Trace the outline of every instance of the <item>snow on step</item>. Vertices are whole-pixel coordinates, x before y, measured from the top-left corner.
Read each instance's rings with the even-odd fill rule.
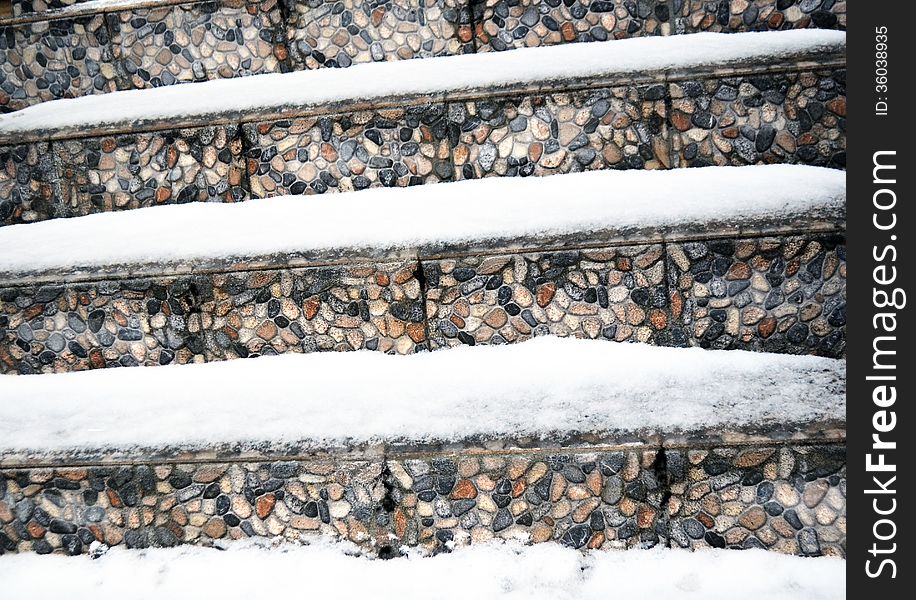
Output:
[[[130,91],[47,102],[0,117],[0,137],[31,131],[134,123],[141,121],[276,109],[414,95],[454,95],[465,91],[589,78],[635,75],[649,71],[680,70],[713,65],[730,66],[736,63],[778,62],[780,58],[845,50],[845,32],[808,29],[779,32],[705,33],[520,49],[511,52],[476,54],[356,65],[346,69],[324,69],[282,74],[269,74]]]
[[[845,597],[845,561],[833,558],[799,558],[758,550],[743,551],[713,550],[698,552],[660,549],[623,552],[591,552],[587,554],[555,544],[483,544],[432,557],[414,555],[385,562],[355,555],[357,550],[345,544],[317,543],[308,546],[286,544],[270,548],[247,542],[226,543],[224,549],[193,547],[139,550],[113,549],[96,561],[87,557],[41,556],[29,553],[0,557],[0,575],[5,593],[11,598],[34,597],[37,580],[47,597],[66,597],[74,600],[120,598],[126,588],[135,600],[188,597],[229,598],[286,596],[291,584],[290,573],[307,588],[309,595],[320,597],[425,599],[431,597],[460,600],[467,598],[545,600],[603,600],[610,597],[631,597],[643,600],[692,599],[777,598],[781,600],[832,600]],[[459,584],[456,573],[466,576]]]
[[[304,442],[319,445],[390,441],[448,441],[480,436],[575,434],[580,432],[677,431],[732,425],[786,424],[845,419],[845,361],[804,356],[668,348],[544,336],[522,344],[459,349],[399,357],[370,352],[288,355],[210,364],[103,370],[74,373],[0,378],[0,452],[179,446],[192,450],[219,443]]]
[[[702,234],[712,222],[737,227],[761,221],[826,218],[845,219],[845,172],[810,166],[769,165],[650,171],[598,171],[541,178],[496,178],[405,188],[375,188],[345,195],[295,196],[253,200],[239,204],[197,203],[155,207],[0,228],[0,275],[59,269],[77,271],[113,265],[159,264],[250,257],[292,252],[308,254],[339,248],[386,250],[541,237],[602,232],[622,232],[695,228]]]

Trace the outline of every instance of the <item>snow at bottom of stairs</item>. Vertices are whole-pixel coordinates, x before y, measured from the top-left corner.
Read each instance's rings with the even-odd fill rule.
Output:
[[[431,557],[413,555],[386,561],[357,556],[354,546],[323,541],[312,545],[283,544],[268,548],[248,541],[228,543],[223,552],[213,548],[189,547],[141,550],[113,549],[96,560],[87,557],[44,556],[28,553],[0,557],[0,577],[4,597],[12,600],[26,598],[110,599],[215,598],[292,597],[462,600],[606,600],[610,598],[633,598],[641,600],[721,600],[771,598],[781,600],[836,600],[845,597],[845,561],[835,558],[801,558],[758,550],[712,550],[693,552],[667,549],[581,552],[553,544],[486,543]]]

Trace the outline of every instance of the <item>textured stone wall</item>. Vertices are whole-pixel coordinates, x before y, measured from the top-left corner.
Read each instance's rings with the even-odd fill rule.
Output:
[[[353,64],[461,54],[475,51],[471,42],[471,26],[466,0],[284,0],[288,11],[287,28],[290,47],[296,63],[300,68],[313,69],[323,67],[347,67]]]
[[[11,190],[0,202],[0,225],[186,201],[234,201],[288,194],[312,194],[411,185],[494,176],[536,176],[600,169],[649,169],[712,165],[795,163],[845,168],[845,69],[725,78],[718,77],[634,86],[599,87],[591,90],[523,95],[353,111],[252,123],[146,133],[128,133],[0,147],[0,190]]]
[[[542,175],[608,168],[659,168],[670,165],[665,123],[665,85],[658,84],[643,86],[625,86],[576,92],[481,100],[452,104],[449,108],[450,118],[461,130],[453,153],[457,177],[467,179],[498,175]]]
[[[292,352],[333,351],[366,349],[407,354],[426,341],[425,324],[419,281],[415,278],[416,262],[396,262],[380,264],[226,273],[205,276],[106,281],[66,285],[0,290],[0,372],[36,373],[73,371],[120,366],[179,364]]]
[[[827,356],[842,356],[845,347],[846,303],[846,281],[845,238],[831,236],[768,238],[670,244],[666,248],[673,304],[683,306],[683,320],[692,344],[706,348],[727,349],[737,348],[801,354],[815,353]]]
[[[0,147],[0,225],[37,221],[61,216],[59,212],[59,180],[53,158],[49,150],[49,144],[44,142],[12,146]]]
[[[267,536],[295,540],[315,534],[347,539],[388,558],[401,546],[421,546],[432,552],[495,538],[520,538],[536,543],[552,541],[576,548],[629,548],[671,544],[686,547],[760,547],[791,554],[845,555],[845,446],[841,443],[811,445],[718,447],[659,451],[659,447],[636,447],[623,450],[577,449],[514,451],[508,454],[483,451],[422,455],[413,459],[382,455],[353,458],[329,456],[278,460],[168,463],[143,462],[130,465],[44,468],[6,468],[0,471],[0,553],[22,551],[80,554],[94,541],[137,548]]]
[[[45,373],[105,367],[212,361],[277,353],[367,349],[401,354],[463,345],[516,343],[544,334],[625,342],[636,341],[665,346],[691,346],[838,357],[845,355],[846,293],[845,237],[837,235],[798,235],[782,238],[748,238],[456,258],[217,273],[187,277],[112,280],[55,286],[25,286],[0,290],[0,372]]]
[[[844,168],[846,147],[846,69],[827,71],[788,73],[716,79],[682,81],[671,85],[671,123],[676,132],[673,145],[681,166],[736,165],[763,163],[797,163]]]
[[[789,554],[845,556],[846,522],[846,451],[843,445],[760,447],[747,449],[725,448],[667,451],[666,456],[672,494],[669,510],[671,516],[670,535],[673,545],[690,548],[763,548]]]
[[[670,4],[664,0],[481,0],[477,4],[477,31],[478,51],[500,51],[508,49],[554,45],[563,43],[599,41],[670,34]]]
[[[0,25],[0,112],[15,110],[40,102],[63,98],[71,98],[118,90],[115,71],[115,65],[104,15],[96,15],[13,25]]]
[[[504,50],[514,48],[704,31],[737,31],[815,27],[846,29],[846,1],[827,0],[461,0],[210,0],[121,9],[104,13],[60,13],[50,20],[40,20],[41,12],[77,5],[81,0],[14,1],[14,13],[20,20],[0,25],[0,111],[17,110],[37,102],[119,90],[148,88],[179,83],[292,70],[348,66],[352,64]]]
[[[451,151],[448,136],[445,104],[439,103],[404,108],[292,119],[244,126],[247,142],[247,165],[253,197],[360,190],[370,187],[395,187],[437,182],[452,179]]]
[[[675,32],[682,33],[703,31],[728,32],[781,30],[813,27],[829,29],[846,29],[846,0],[672,0]]]
[[[112,37],[111,43],[118,72],[123,82],[120,89],[147,88],[179,83],[287,71],[291,69],[285,38],[283,18],[277,0],[222,0],[193,4],[141,9],[107,15]]]
[[[667,346],[672,340],[668,325],[671,318],[665,280],[664,249],[662,245],[653,245],[535,254],[474,257],[425,262],[424,270],[429,287],[427,298],[431,337],[434,347],[511,343],[546,334],[621,341],[661,342]]]

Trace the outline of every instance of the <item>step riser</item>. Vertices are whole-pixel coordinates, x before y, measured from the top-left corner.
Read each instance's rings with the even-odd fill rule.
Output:
[[[533,542],[553,541],[577,548],[630,548],[663,545],[690,548],[764,548],[788,554],[845,556],[845,444],[836,443],[668,448],[660,453],[658,447],[493,451],[475,448],[432,454],[341,459],[330,456],[269,462],[147,463],[113,466],[4,469],[0,474],[0,551],[81,553],[96,539],[112,546],[147,547],[250,537],[280,537],[295,539],[315,534],[345,538],[387,556],[401,546],[421,546],[431,551],[443,550],[448,541],[459,545],[528,535]]]
[[[77,283],[61,286],[34,284],[0,291],[1,371],[27,373],[72,371],[103,367],[204,362],[277,353],[367,349],[403,354],[462,345],[513,343],[546,334],[681,346],[835,356],[845,355],[845,237],[841,234],[815,234],[782,238],[750,238],[456,258],[442,258],[291,269],[279,269]]]
[[[0,147],[0,225],[190,201],[232,202],[279,195],[324,193],[385,186],[402,186],[494,176],[543,175],[601,169],[646,169],[693,166],[793,163],[845,168],[845,69],[802,70],[738,76],[688,78],[670,82],[515,95],[433,103],[404,108],[352,110],[333,114],[155,132],[128,132]]]
[[[42,101],[201,80],[366,63],[560,44],[707,31],[730,32],[808,28],[846,29],[845,1],[835,2],[829,10],[818,10],[815,20],[797,5],[780,12],[777,0],[758,0],[748,3],[743,12],[727,15],[710,12],[708,2],[673,0],[639,3],[636,15],[631,15],[622,0],[553,7],[542,1],[521,2],[504,16],[505,3],[475,3],[472,16],[468,0],[402,0],[386,11],[374,9],[367,14],[361,3],[351,0],[312,7],[307,2],[291,0],[284,7],[276,0],[252,1],[224,0],[204,3],[138,2],[138,7],[103,13],[81,11],[78,4],[48,22],[42,12],[28,12],[22,3],[14,2],[14,13],[20,18],[0,28],[0,66],[10,84],[0,91],[0,110],[17,110]],[[221,39],[207,34],[201,43],[188,33],[209,24],[224,32]],[[243,38],[243,43],[226,40],[226,32]],[[44,65],[31,58],[33,51],[47,59]]]

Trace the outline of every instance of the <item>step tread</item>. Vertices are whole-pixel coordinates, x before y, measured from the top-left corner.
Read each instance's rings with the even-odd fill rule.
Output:
[[[344,102],[355,103],[420,95],[451,97],[469,91],[563,82],[568,85],[579,79],[630,77],[651,72],[663,76],[665,72],[713,66],[729,68],[756,63],[779,65],[789,59],[814,58],[821,54],[841,54],[845,52],[845,31],[809,30],[725,34],[705,33],[520,49],[510,52],[441,57],[418,60],[363,64],[344,69],[323,69],[282,74],[268,74],[52,101],[0,116],[0,143],[17,143],[24,135],[49,136],[62,132],[103,127],[133,127],[158,123],[162,126],[183,118],[206,120],[218,114],[282,113],[305,107],[323,107]]]
[[[79,599],[97,598],[102,591],[135,587],[142,590],[137,598],[187,597],[201,592],[208,597],[234,597],[287,594],[290,572],[304,576],[311,590],[332,592],[345,597],[389,597],[393,590],[404,600],[427,598],[433,589],[437,598],[458,599],[470,596],[497,600],[505,598],[606,598],[611,587],[615,594],[655,600],[693,596],[688,590],[700,590],[703,598],[718,600],[735,597],[736,592],[747,597],[776,597],[786,600],[845,597],[846,561],[829,558],[816,559],[784,556],[774,553],[709,550],[703,552],[657,549],[649,551],[583,553],[551,544],[524,546],[519,542],[481,545],[425,558],[420,551],[393,562],[369,560],[348,543],[315,542],[305,545],[245,542],[218,542],[218,548],[183,548],[136,550],[114,548],[98,560],[26,553],[5,557],[4,587],[12,597],[32,597],[39,579],[46,594]],[[471,580],[455,586],[455,573],[465,573]],[[259,577],[239,577],[240,573],[257,573]],[[56,577],[45,576],[52,568]]]
[[[845,361],[812,357],[661,347],[544,336],[522,344],[458,349],[400,357],[368,352],[290,355],[198,365],[106,370],[0,379],[0,455],[130,449],[179,448],[192,451],[229,443],[253,446],[266,442],[319,448],[405,441],[423,443],[594,432],[646,431],[677,432],[713,428],[760,428],[768,425],[833,421],[845,423]]]
[[[791,164],[647,171],[600,171],[535,178],[496,178],[404,188],[372,188],[345,196],[292,196],[255,200],[237,204],[193,203],[107,213],[0,228],[0,278],[7,281],[44,279],[54,281],[169,272],[200,272],[209,269],[231,269],[237,262],[253,263],[274,257],[286,265],[352,257],[428,257],[471,250],[513,249],[620,242],[640,242],[713,236],[717,230],[728,236],[747,231],[792,233],[844,228],[846,192],[844,171]],[[54,241],[36,246],[34,239]]]

